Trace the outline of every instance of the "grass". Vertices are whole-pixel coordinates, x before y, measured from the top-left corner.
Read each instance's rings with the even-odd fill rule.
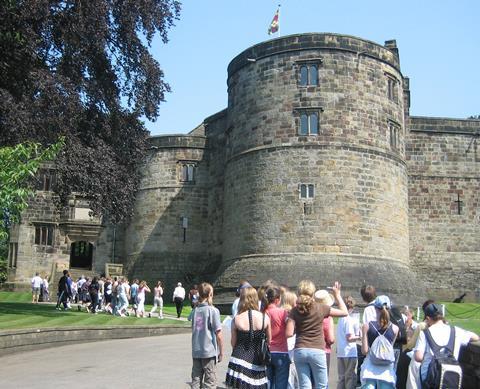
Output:
[[[168,325],[189,326],[189,323],[172,319],[167,319],[159,320],[155,317],[150,319],[146,318],[127,317],[123,318],[101,313],[97,315],[89,314],[84,311],[80,312],[77,309],[77,305],[72,305],[73,310],[67,311],[58,311],[53,304],[31,304],[31,294],[27,292],[26,293],[12,292],[0,292],[0,330],[25,329],[31,328],[93,326],[118,326],[141,325],[157,326],[158,325]],[[164,304],[164,314],[176,316],[175,306],[172,304]],[[190,306],[185,306],[181,317],[188,317],[190,310]],[[147,304],[144,309],[149,312],[152,306]]]
[[[445,316],[449,323],[459,327],[473,332],[480,335],[480,304],[466,303],[441,303],[445,305],[446,309]]]

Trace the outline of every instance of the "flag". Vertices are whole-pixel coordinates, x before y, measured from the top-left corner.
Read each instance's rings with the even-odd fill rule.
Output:
[[[279,29],[279,8],[278,8],[269,27],[268,32],[269,36],[270,35],[278,31]]]

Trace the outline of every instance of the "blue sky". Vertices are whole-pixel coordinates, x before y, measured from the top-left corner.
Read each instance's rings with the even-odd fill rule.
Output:
[[[385,40],[396,39],[399,48],[402,73],[410,78],[411,115],[463,118],[480,113],[480,0],[402,0],[398,1],[356,0],[286,0],[282,1],[260,0],[183,0],[181,18],[170,31],[170,41],[165,45],[157,38],[152,45],[152,51],[165,73],[165,79],[173,89],[160,108],[160,116],[155,123],[145,123],[152,135],[189,132],[207,117],[225,108],[227,104],[227,88],[226,83],[228,63],[238,54],[250,46],[269,39],[267,30],[279,3],[281,4],[280,27],[281,36],[309,32],[328,32],[358,36],[383,45]]]

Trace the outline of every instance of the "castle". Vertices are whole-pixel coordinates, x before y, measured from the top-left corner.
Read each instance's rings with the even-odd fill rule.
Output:
[[[205,279],[213,282],[218,292],[229,296],[242,277],[257,285],[270,278],[294,287],[300,279],[309,278],[321,287],[340,279],[345,290],[357,292],[363,282],[372,283],[397,301],[428,296],[449,300],[466,291],[468,300],[480,300],[480,158],[478,151],[480,121],[409,116],[409,79],[402,74],[396,41],[386,41],[384,46],[357,37],[324,33],[290,35],[258,44],[240,53],[228,65],[228,107],[205,120],[187,135],[152,136],[132,219],[127,226],[113,228],[90,216],[87,203],[74,197],[64,210],[55,209],[49,187],[54,171],[45,168],[43,186],[11,234],[9,261],[9,284],[26,284],[36,270],[49,274],[58,266],[104,271],[106,263],[122,263],[125,274],[153,281],[164,280],[168,294],[178,280],[188,285]]]

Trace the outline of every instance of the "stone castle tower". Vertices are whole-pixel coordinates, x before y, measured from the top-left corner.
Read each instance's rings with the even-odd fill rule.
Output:
[[[478,280],[480,276],[479,175],[477,148],[480,121],[410,117],[409,112],[410,98],[408,78],[402,75],[395,41],[387,41],[384,46],[355,37],[332,34],[300,34],[275,39],[250,47],[233,59],[228,68],[228,108],[206,119],[188,135],[151,137],[151,150],[144,163],[144,175],[135,206],[135,218],[123,229],[105,228],[95,244],[94,268],[101,269],[105,262],[122,262],[128,274],[154,281],[161,278],[171,288],[178,280],[188,284],[205,279],[215,283],[218,291],[229,295],[243,277],[257,285],[270,278],[293,287],[302,279],[309,278],[321,287],[340,279],[347,291],[356,291],[365,282],[373,284],[396,300],[407,301],[413,296],[433,295],[439,298],[449,298],[464,291],[470,291],[470,298],[479,298]]]

